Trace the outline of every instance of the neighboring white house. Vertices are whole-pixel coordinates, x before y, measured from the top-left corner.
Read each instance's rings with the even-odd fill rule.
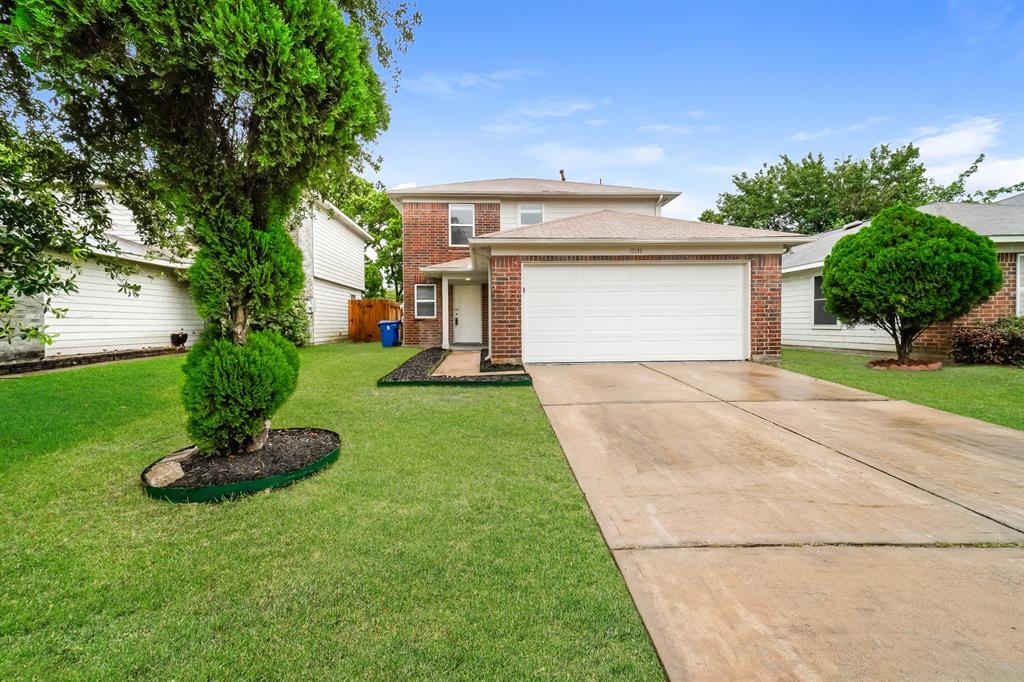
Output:
[[[782,342],[784,346],[821,347],[856,350],[889,351],[893,350],[893,341],[885,332],[874,326],[845,327],[837,323],[825,308],[820,288],[824,260],[838,240],[869,225],[871,221],[861,221],[819,234],[814,242],[793,247],[782,259],[783,286],[782,297]],[[1019,276],[1024,269],[1024,194],[991,204],[937,202],[920,207],[920,211],[946,217],[992,239],[995,243],[1004,277],[1004,288],[986,303],[964,317],[969,320],[984,321],[1004,315],[1024,314],[1024,277]],[[947,348],[942,329],[938,328],[918,345],[923,350],[944,352]]]
[[[126,295],[98,264],[86,262],[76,280],[78,291],[73,294],[54,298],[53,307],[67,309],[67,314],[59,318],[50,311],[42,320],[56,337],[52,344],[42,348],[35,343],[0,344],[0,363],[5,362],[154,349],[170,347],[170,334],[181,331],[187,332],[190,346],[205,325],[195,310],[184,274],[190,263],[151,258],[146,246],[139,242],[130,211],[115,205],[110,211],[112,226],[109,234],[123,252],[117,257],[131,262],[139,271],[128,279],[140,285],[139,297]],[[329,202],[314,202],[293,237],[302,251],[306,278],[305,297],[310,318],[313,343],[321,343],[345,339],[348,333],[348,299],[362,297],[364,289],[364,249],[371,238],[360,226]],[[21,314],[28,319],[33,315],[32,304],[22,303]]]

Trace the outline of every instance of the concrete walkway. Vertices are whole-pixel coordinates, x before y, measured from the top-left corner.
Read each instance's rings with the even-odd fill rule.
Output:
[[[456,351],[449,353],[433,372],[431,376],[464,377],[515,374],[524,374],[524,372],[516,370],[508,371],[496,371],[484,372],[480,371],[481,356],[479,351]]]
[[[671,679],[1024,679],[1024,433],[752,363],[650,363],[646,364],[540,365],[529,367],[539,397],[623,575]]]

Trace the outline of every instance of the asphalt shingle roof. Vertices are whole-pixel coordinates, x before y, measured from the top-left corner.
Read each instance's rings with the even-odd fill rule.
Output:
[[[508,195],[560,197],[564,196],[647,197],[656,198],[663,195],[665,201],[677,197],[679,193],[664,190],[533,178],[505,178],[451,183],[389,190],[388,194],[394,198],[441,195],[471,195],[504,196]]]
[[[1015,204],[1011,201],[1003,201],[990,204],[970,203],[938,202],[921,206],[917,210],[934,215],[942,216],[971,229],[980,234],[991,237],[1004,237],[1021,236],[1024,241],[1024,204]],[[813,242],[794,247],[791,252],[783,256],[782,268],[786,269],[810,265],[822,262],[837,241],[844,236],[857,231],[870,224],[871,220],[856,223],[819,234]]]
[[[790,243],[802,243],[810,238],[799,234],[701,222],[648,215],[603,210],[527,226],[495,232],[474,238],[474,242],[505,241],[593,241],[713,242],[777,241],[781,244]]]

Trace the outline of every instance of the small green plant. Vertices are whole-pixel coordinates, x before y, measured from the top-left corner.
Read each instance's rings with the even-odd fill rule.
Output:
[[[311,341],[311,329],[310,320],[305,299],[299,296],[290,307],[278,313],[265,313],[258,309],[254,309],[252,316],[252,330],[273,330],[278,332],[286,339],[298,347],[308,346]]]
[[[843,324],[874,324],[893,337],[899,362],[908,362],[916,338],[933,323],[957,319],[999,290],[1003,279],[992,240],[943,217],[926,214],[904,205],[898,204],[880,212],[868,227],[840,239],[825,260],[822,283],[827,309]]]

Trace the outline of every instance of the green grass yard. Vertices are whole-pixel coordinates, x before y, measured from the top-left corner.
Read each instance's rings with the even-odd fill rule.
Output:
[[[343,344],[303,350],[300,388],[275,419],[275,426],[322,426],[342,433],[343,453],[333,468],[287,489],[217,505],[174,505],[145,498],[137,476],[153,460],[187,443],[179,399],[181,357],[164,357],[0,381],[0,679],[212,678],[536,679],[659,679],[662,673],[645,631],[531,387],[375,387],[375,380],[415,351]]]
[[[786,369],[898,399],[916,403],[1002,425],[1024,430],[1024,369],[999,366],[967,365],[952,365],[935,372],[905,372],[874,370],[864,366],[866,362],[879,356],[787,348],[782,353],[782,367]]]

